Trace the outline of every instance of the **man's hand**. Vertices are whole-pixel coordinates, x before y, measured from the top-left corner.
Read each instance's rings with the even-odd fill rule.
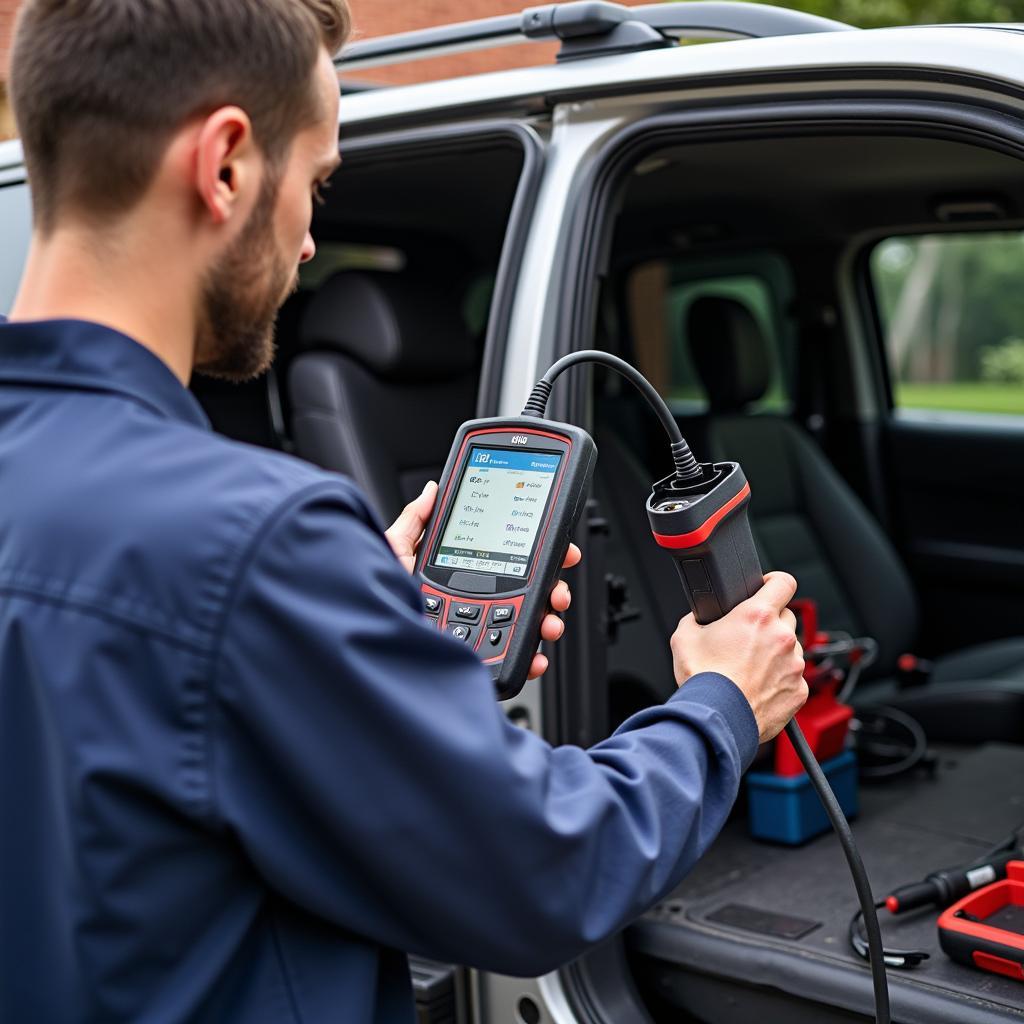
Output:
[[[412,574],[414,570],[417,550],[437,498],[438,486],[436,482],[429,481],[420,495],[406,506],[395,523],[384,533],[394,553],[408,573]]]
[[[406,570],[411,574],[414,570],[417,550],[437,498],[438,485],[433,480],[426,485],[420,496],[407,505],[398,518],[385,534],[393,551]],[[550,600],[550,605],[553,613],[564,613],[571,604],[571,593],[567,583],[560,580],[553,589]],[[541,635],[544,640],[554,642],[561,638],[564,631],[564,624],[557,614],[548,614],[541,624]],[[548,666],[548,659],[541,653],[534,656],[528,676],[529,680],[536,678],[545,672]],[[582,556],[579,548],[571,543],[562,568],[570,568],[578,564]]]
[[[559,580],[553,589],[550,600],[550,606],[553,612],[565,612],[571,604],[571,593],[568,584],[563,580]],[[560,639],[564,632],[564,623],[557,615],[548,613],[542,622],[541,635],[544,640],[554,642]],[[536,679],[548,669],[548,658],[544,655],[539,653],[534,656],[527,679]],[[575,544],[570,544],[563,565],[564,569],[572,568],[581,561],[582,553]]]
[[[796,637],[796,617],[787,607],[795,594],[797,585],[793,576],[774,571],[765,576],[765,585],[755,596],[740,604],[720,620],[705,626],[698,625],[691,614],[682,619],[671,640],[676,681],[679,686],[692,676],[705,671],[717,672],[733,680],[748,700],[754,713],[762,743],[774,738],[806,702],[809,690],[803,678],[804,662],[803,651]]]

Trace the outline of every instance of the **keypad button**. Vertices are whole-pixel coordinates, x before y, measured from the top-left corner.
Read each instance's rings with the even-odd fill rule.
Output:
[[[448,626],[448,633],[457,639],[468,643],[472,637],[473,631],[469,626],[458,624],[453,624]]]
[[[423,599],[425,611],[431,615],[436,615],[440,613],[443,607],[443,600],[438,597],[430,595],[424,595]]]
[[[458,619],[469,622],[478,622],[483,606],[463,603],[453,605],[453,616]]]
[[[492,647],[499,648],[504,644],[505,630],[501,629],[492,629],[488,631],[487,638],[487,643]]]
[[[504,606],[497,606],[492,609],[490,616],[490,625],[503,625],[511,623],[514,617],[515,609],[511,604]]]
[[[495,593],[497,588],[497,576],[475,572],[466,572],[458,571],[451,574],[448,585],[453,589],[465,593],[471,593],[484,595]]]

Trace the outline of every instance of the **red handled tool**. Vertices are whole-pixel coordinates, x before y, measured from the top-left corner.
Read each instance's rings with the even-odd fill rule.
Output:
[[[949,868],[931,873],[924,880],[898,887],[875,905],[897,915],[925,908],[945,908],[938,921],[940,945],[951,958],[965,964],[1024,980],[1020,965],[1024,962],[1024,861],[1020,861],[1022,828],[1019,828],[970,864]],[[930,958],[925,950],[888,948],[884,950],[886,965],[909,969]],[[850,921],[849,938],[853,948],[863,959],[868,957],[867,944],[859,932],[860,911]]]

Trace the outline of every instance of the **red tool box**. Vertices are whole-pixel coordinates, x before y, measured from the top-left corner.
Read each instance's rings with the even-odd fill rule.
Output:
[[[836,699],[843,675],[836,670],[831,660],[819,664],[812,660],[814,650],[829,642],[829,635],[819,630],[816,601],[798,598],[789,605],[799,618],[799,635],[808,658],[804,675],[810,689],[809,699],[796,717],[812,751],[819,762],[834,759],[843,753],[854,710]],[[774,770],[777,775],[787,777],[802,776],[804,769],[789,738],[781,733],[775,745]]]

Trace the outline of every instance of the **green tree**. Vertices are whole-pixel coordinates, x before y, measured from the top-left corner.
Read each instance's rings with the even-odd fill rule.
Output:
[[[997,381],[1014,380],[1024,328],[1024,293],[1019,286],[1024,274],[1024,234],[1017,232],[977,232],[953,235],[932,235],[887,239],[872,254],[871,267],[893,367],[900,380],[912,382]]]
[[[1024,0],[785,0],[777,5],[826,17],[864,28],[886,27],[895,25],[1024,21]]]

